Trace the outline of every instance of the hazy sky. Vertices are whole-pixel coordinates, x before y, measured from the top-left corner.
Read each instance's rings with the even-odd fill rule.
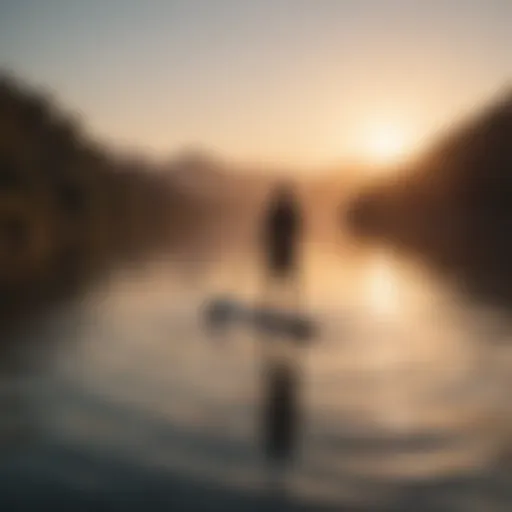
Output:
[[[269,160],[307,166],[365,154],[383,131],[394,130],[406,145],[415,143],[439,125],[450,121],[454,115],[492,97],[512,77],[512,0],[503,0],[109,0],[0,0],[0,64],[35,82],[55,88],[63,105],[84,112],[89,128],[102,138],[148,147],[160,154],[170,153],[184,145],[200,143],[237,158]]]

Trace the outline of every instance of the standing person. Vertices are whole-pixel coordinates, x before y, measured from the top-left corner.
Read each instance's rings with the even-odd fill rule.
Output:
[[[263,237],[262,237],[264,268],[266,280],[267,291],[269,284],[272,289],[276,286],[291,285],[294,289],[298,280],[299,248],[302,231],[302,222],[300,208],[294,195],[292,186],[287,183],[281,183],[277,188],[271,199],[265,216],[263,220]]]

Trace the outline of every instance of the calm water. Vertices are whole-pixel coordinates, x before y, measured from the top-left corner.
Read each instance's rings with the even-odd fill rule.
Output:
[[[310,504],[314,508],[345,503],[390,506],[392,510],[408,510],[412,503],[419,510],[506,510],[511,495],[506,456],[512,432],[512,402],[507,398],[512,378],[512,343],[507,344],[508,330],[495,316],[462,302],[452,291],[435,283],[430,276],[385,253],[368,253],[349,247],[341,255],[312,245],[307,252],[299,307],[317,317],[322,333],[311,347],[290,354],[302,368],[304,423],[300,454],[286,478],[289,507]],[[120,271],[95,289],[87,299],[68,304],[25,334],[64,342],[41,373],[31,375],[25,389],[40,431],[18,451],[9,451],[0,468],[15,484],[27,489],[34,480],[73,490],[85,499],[117,489],[116,499],[140,485],[142,473],[153,487],[144,487],[146,493],[155,492],[156,481],[174,497],[173,509],[214,509],[212,500],[236,511],[248,495],[256,506],[267,494],[268,473],[259,454],[257,425],[262,363],[261,339],[241,328],[223,339],[212,339],[201,329],[200,310],[207,298],[226,292],[250,303],[258,297],[258,276],[245,257],[235,253],[214,266],[190,284],[173,265],[160,261],[139,272]],[[218,494],[199,500],[204,489],[217,489]],[[176,488],[184,489],[196,485],[176,498]]]

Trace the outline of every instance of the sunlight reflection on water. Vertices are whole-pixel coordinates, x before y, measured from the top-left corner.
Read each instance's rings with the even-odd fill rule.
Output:
[[[305,305],[322,322],[322,336],[312,347],[297,355],[303,367],[305,423],[299,460],[290,477],[290,487],[296,496],[343,500],[350,496],[368,497],[368,489],[379,488],[384,494],[407,482],[471,473],[493,463],[510,440],[511,412],[506,398],[512,365],[512,351],[504,344],[493,344],[487,327],[483,316],[417,268],[408,267],[386,252],[355,262],[336,266],[336,260],[319,263],[314,254],[309,266],[315,270],[305,282]],[[141,463],[167,467],[194,476],[195,472],[227,485],[236,485],[259,487],[264,473],[257,446],[257,416],[259,397],[259,353],[253,336],[236,337],[216,346],[202,330],[199,320],[200,306],[208,295],[238,290],[245,278],[242,296],[248,299],[258,296],[257,279],[253,270],[240,268],[234,275],[232,262],[227,261],[203,279],[201,288],[177,287],[174,269],[161,263],[136,278],[133,274],[119,275],[101,286],[85,306],[74,311],[82,320],[74,334],[76,343],[56,358],[54,366],[38,389],[39,410],[44,411],[43,425],[48,435],[86,446],[117,451]]]

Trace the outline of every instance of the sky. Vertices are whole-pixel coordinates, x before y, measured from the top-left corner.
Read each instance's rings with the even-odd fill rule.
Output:
[[[511,0],[86,0],[0,0],[0,66],[35,84],[50,88],[64,107],[82,113],[89,131],[101,140],[123,146],[134,146],[165,158],[184,147],[200,146],[231,158],[311,169],[353,159],[384,158],[422,146],[434,132],[475,107],[488,103],[509,83],[512,76],[512,6]]]

